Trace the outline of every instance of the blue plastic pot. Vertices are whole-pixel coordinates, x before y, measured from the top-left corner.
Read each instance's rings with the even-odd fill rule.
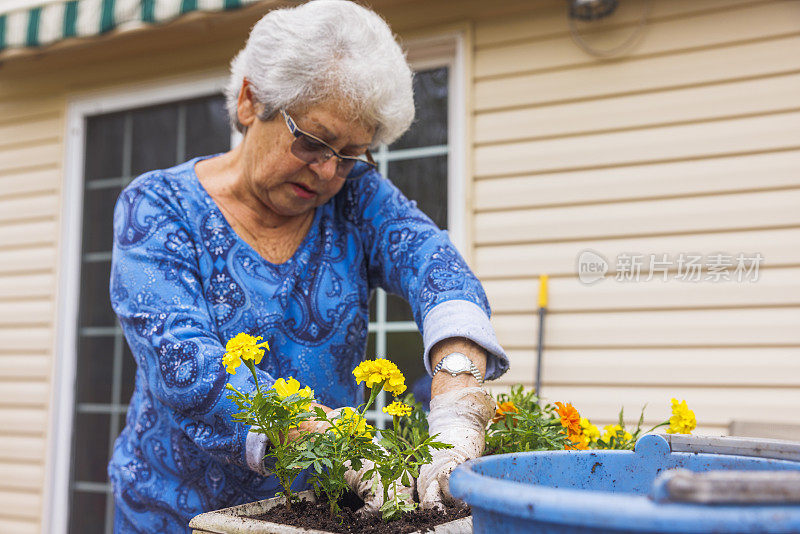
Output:
[[[467,502],[472,508],[474,533],[510,534],[526,532],[549,534],[564,534],[656,532],[666,533],[761,532],[779,533],[800,532],[800,504],[701,504],[689,502],[670,502],[664,483],[670,476],[657,480],[664,471],[681,468],[694,472],[723,471],[769,471],[787,473],[767,478],[790,478],[799,482],[800,462],[800,445],[769,440],[646,435],[637,442],[635,451],[555,451],[509,454],[485,457],[467,462],[454,471],[450,478],[450,489],[453,495]],[[792,481],[795,497],[800,485]],[[761,473],[743,474],[763,478]]]

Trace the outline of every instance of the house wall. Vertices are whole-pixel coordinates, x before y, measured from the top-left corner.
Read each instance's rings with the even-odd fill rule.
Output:
[[[548,3],[526,14],[474,22],[474,264],[490,296],[496,329],[513,362],[503,383],[532,382],[535,370],[538,325],[535,307],[539,273],[550,274],[550,311],[546,318],[542,393],[551,400],[570,400],[585,414],[603,423],[614,420],[621,405],[633,421],[647,402],[647,419],[654,423],[668,417],[670,397],[685,398],[705,431],[724,432],[732,419],[800,423],[800,209],[800,54],[800,3],[779,1],[655,1],[641,41],[625,55],[611,61],[592,58],[572,43],[559,3]],[[765,259],[757,283],[618,282],[608,279],[588,287],[576,278],[576,258],[583,249],[599,251],[612,261],[619,253],[761,253]],[[624,1],[615,17],[582,28],[599,28],[586,40],[603,49],[625,40],[636,28],[643,3]]]
[[[584,53],[569,39],[563,1],[450,2],[389,0],[374,2],[405,39],[456,29],[465,29],[469,150],[467,166],[469,256],[492,301],[496,329],[513,362],[501,385],[532,383],[536,350],[536,277],[543,272],[551,276],[550,312],[547,318],[543,394],[553,400],[566,399],[600,423],[612,420],[622,404],[632,418],[646,401],[648,419],[664,419],[670,397],[686,398],[706,429],[721,432],[732,418],[800,422],[800,218],[800,107],[799,4],[790,1],[656,0],[642,39],[618,60],[599,60]],[[104,37],[37,55],[9,60],[0,66],[0,419],[0,532],[40,532],[47,482],[56,360],[63,196],[65,118],[69,98],[87,91],[223,70],[266,5],[223,15],[190,17],[167,27]],[[593,286],[580,285],[575,275],[576,254],[587,247],[614,258],[619,252],[760,252],[766,259],[758,284],[616,283],[610,279]],[[613,18],[592,24],[587,39],[597,46],[610,46],[625,39],[635,27],[642,4],[625,1]]]

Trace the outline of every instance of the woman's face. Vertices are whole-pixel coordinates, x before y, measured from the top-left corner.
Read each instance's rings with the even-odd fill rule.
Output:
[[[248,191],[273,212],[286,217],[303,215],[326,202],[342,188],[345,180],[335,175],[337,158],[333,157],[323,163],[309,165],[292,154],[290,145],[296,140],[280,113],[270,121],[248,120],[244,142],[244,177]],[[319,104],[298,112],[287,111],[300,129],[321,139],[343,155],[362,156],[373,139],[374,129],[347,120],[335,102]],[[255,112],[261,111],[260,105],[256,105]]]

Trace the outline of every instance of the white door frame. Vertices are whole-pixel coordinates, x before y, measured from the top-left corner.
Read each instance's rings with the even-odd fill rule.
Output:
[[[65,534],[68,528],[69,506],[69,491],[76,369],[76,350],[80,285],[82,223],[83,219],[83,179],[86,119],[90,116],[205,96],[221,92],[227,80],[227,73],[218,70],[193,75],[117,87],[109,89],[72,95],[68,100],[66,120],[63,191],[62,195],[58,290],[58,316],[54,350],[53,376],[49,411],[50,417],[46,478],[42,522],[42,533]]]

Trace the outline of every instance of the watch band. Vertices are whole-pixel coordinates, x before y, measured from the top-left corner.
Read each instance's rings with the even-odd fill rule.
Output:
[[[470,363],[469,368],[462,372],[468,372],[477,380],[480,385],[483,385],[484,379],[482,375],[477,367],[471,359],[464,354],[459,352],[453,352],[444,356],[435,367],[432,372],[432,376],[434,376],[440,371],[441,371],[445,361],[445,359],[454,354],[457,354],[465,357]]]

